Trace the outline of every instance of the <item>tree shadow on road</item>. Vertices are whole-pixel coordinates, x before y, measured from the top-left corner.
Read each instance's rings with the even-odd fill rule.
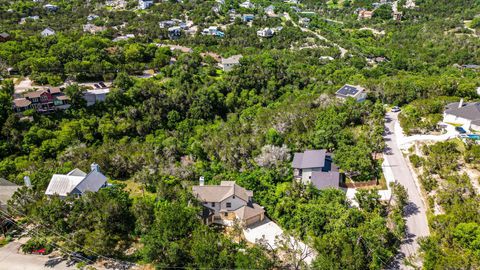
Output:
[[[45,262],[44,266],[48,268],[53,268],[57,265],[66,260],[62,257],[54,257],[52,258],[48,258],[50,259],[46,262]]]
[[[409,202],[404,208],[404,215],[406,218],[412,215],[418,214],[419,213],[419,209],[418,206],[414,203],[413,202]]]

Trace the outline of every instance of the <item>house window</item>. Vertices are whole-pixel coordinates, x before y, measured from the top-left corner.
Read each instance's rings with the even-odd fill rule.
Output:
[[[214,207],[215,207],[215,202],[211,202],[211,206]]]
[[[224,215],[226,217],[228,217],[228,212],[225,212]]]
[[[227,208],[231,208],[231,202],[227,202],[226,205]]]
[[[235,199],[235,195],[233,195],[232,198]]]

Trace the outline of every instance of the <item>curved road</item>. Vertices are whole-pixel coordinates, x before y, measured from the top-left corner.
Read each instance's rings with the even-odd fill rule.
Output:
[[[398,147],[395,132],[395,124],[398,120],[397,113],[386,113],[385,124],[385,133],[384,137],[386,144],[385,158],[387,159],[392,169],[395,179],[407,189],[410,201],[405,210],[407,230],[407,238],[401,243],[400,252],[397,257],[396,264],[391,267],[394,269],[409,269],[403,262],[403,258],[411,258],[410,261],[417,265],[421,265],[421,261],[417,256],[419,247],[418,242],[418,237],[429,236],[429,229],[426,214],[426,207],[419,189],[405,160],[402,153]]]

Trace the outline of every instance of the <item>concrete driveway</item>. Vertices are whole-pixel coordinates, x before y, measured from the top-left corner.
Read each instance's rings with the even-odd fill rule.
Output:
[[[419,237],[428,236],[429,230],[426,212],[426,207],[418,185],[413,176],[397,144],[397,133],[402,130],[394,127],[398,122],[397,115],[399,114],[390,112],[386,114],[385,125],[385,133],[384,137],[386,144],[385,158],[387,159],[395,179],[407,189],[410,201],[405,210],[407,230],[407,236],[402,243],[400,248],[400,252],[397,257],[396,264],[391,268],[410,269],[403,264],[403,258],[412,258],[414,263],[421,265],[421,260],[415,257],[418,253],[419,246],[417,241]]]
[[[67,266],[66,261],[61,258],[57,257],[50,258],[48,255],[38,255],[24,254],[19,251],[21,244],[20,242],[11,242],[5,246],[0,249],[0,270],[43,270],[47,269],[52,270],[52,269],[56,270],[77,269],[74,265],[69,267]]]

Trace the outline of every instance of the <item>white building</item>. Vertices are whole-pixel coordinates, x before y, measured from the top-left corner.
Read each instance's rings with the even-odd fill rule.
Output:
[[[46,28],[41,32],[41,36],[45,37],[55,35],[55,31],[53,29],[49,28]]]
[[[143,10],[147,9],[153,5],[153,0],[138,0],[138,8],[142,10]]]
[[[261,37],[266,38],[272,37],[275,33],[273,29],[269,28],[265,28],[263,29],[262,29],[258,31],[257,32],[257,36]]]
[[[57,195],[63,198],[71,195],[75,195],[80,196],[87,192],[97,192],[99,189],[107,186],[107,178],[100,171],[100,167],[94,162],[91,166],[91,170],[88,174],[84,172],[77,168],[71,171],[67,175],[58,174],[54,174],[51,179],[46,191],[45,190],[45,194],[51,196]]]
[[[447,123],[463,125],[462,126],[465,130],[469,130],[480,131],[480,102],[464,103],[462,98],[461,102],[457,102],[448,104],[443,116],[444,116],[443,122]]]
[[[228,58],[222,58],[221,63],[219,64],[223,71],[227,72],[233,69],[235,66],[240,64],[240,59],[244,56],[240,55],[235,55]]]
[[[246,2],[241,3],[239,6],[243,8],[250,9],[254,8],[255,6],[254,4],[249,1],[244,1]]]
[[[102,88],[104,89],[99,89],[87,90],[84,94],[83,98],[86,100],[87,104],[87,106],[91,106],[99,102],[103,102],[107,99],[106,98],[110,91],[109,88]]]
[[[292,167],[294,170],[294,178],[306,185],[312,184],[314,186],[319,189],[332,188],[338,188],[341,180],[341,175],[337,166],[333,164],[332,155],[323,149],[324,150],[307,150],[302,153],[295,153],[292,163]]]

